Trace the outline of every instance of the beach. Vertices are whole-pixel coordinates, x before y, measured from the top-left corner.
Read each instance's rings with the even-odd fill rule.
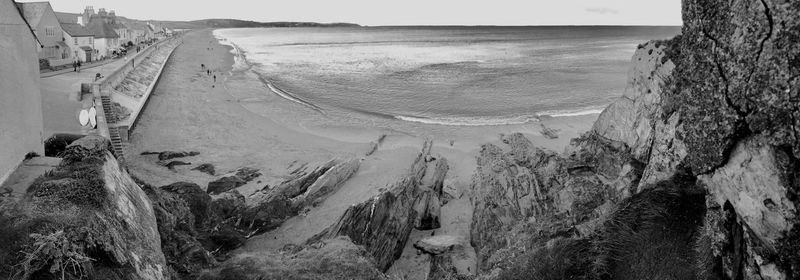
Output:
[[[435,233],[463,236],[468,240],[472,206],[469,200],[472,175],[476,167],[475,157],[483,143],[499,143],[500,135],[521,132],[539,147],[562,152],[571,139],[590,129],[598,115],[594,114],[565,117],[544,118],[539,121],[516,125],[494,126],[465,126],[443,129],[441,125],[407,122],[402,125],[415,128],[406,131],[354,124],[310,124],[298,116],[321,113],[312,108],[284,98],[272,92],[253,71],[236,69],[231,47],[219,44],[209,29],[187,33],[184,37],[184,43],[176,49],[150,99],[137,127],[132,131],[126,157],[131,174],[153,185],[161,186],[180,181],[192,182],[204,187],[221,175],[246,167],[258,169],[262,175],[237,189],[247,198],[266,185],[274,185],[289,177],[293,167],[321,162],[336,158],[356,158],[362,160],[358,172],[326,200],[307,212],[288,220],[279,228],[249,240],[240,251],[276,250],[290,243],[301,243],[333,223],[351,205],[362,202],[378,194],[404,175],[419,152],[426,138],[434,141],[433,153],[447,158],[450,169],[445,180],[444,190],[456,198],[442,207],[441,226]],[[198,155],[179,159],[190,164],[169,169],[155,156],[141,153],[162,151],[196,151]],[[191,169],[206,162],[216,167],[216,176]],[[551,139],[542,134],[543,127],[553,129],[559,137]],[[374,154],[366,155],[381,135],[386,135]],[[402,259],[396,265],[400,267],[415,261]],[[213,71],[211,75],[201,68],[202,63]],[[428,233],[412,233],[412,237],[424,237]]]

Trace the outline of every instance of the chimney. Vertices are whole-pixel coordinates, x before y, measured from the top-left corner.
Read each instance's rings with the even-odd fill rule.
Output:
[[[84,11],[82,18],[83,19],[79,19],[79,23],[83,23],[81,24],[85,26],[90,22],[92,16],[95,14],[93,7],[94,6],[87,6]]]

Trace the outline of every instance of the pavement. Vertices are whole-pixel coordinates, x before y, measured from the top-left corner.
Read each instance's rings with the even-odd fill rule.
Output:
[[[0,185],[0,192],[4,196],[9,196],[15,198],[19,198],[23,196],[27,189],[33,182],[37,178],[46,172],[53,169],[59,165],[61,161],[61,158],[49,157],[35,157],[23,161],[21,165],[11,174],[7,180]]]
[[[81,95],[80,91],[82,83],[89,83],[93,82],[96,74],[99,73],[104,76],[109,75],[129,61],[125,59],[119,59],[112,62],[101,65],[88,69],[84,68],[79,72],[75,72],[69,71],[53,76],[41,78],[41,86],[44,128],[44,139],[48,139],[54,134],[58,133],[79,134],[86,135],[91,130],[87,127],[81,126],[77,118],[79,111],[84,108],[89,108],[93,99],[93,94],[85,94]]]

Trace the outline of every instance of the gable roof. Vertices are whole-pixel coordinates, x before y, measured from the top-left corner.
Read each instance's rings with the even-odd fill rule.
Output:
[[[78,22],[78,18],[82,15],[78,14],[59,12],[55,12],[57,18],[60,23],[72,23],[77,24]]]
[[[92,34],[93,34],[95,38],[118,38],[120,37],[114,30],[112,26],[104,21],[100,20],[93,20],[86,26]]]
[[[30,26],[34,27],[38,26],[45,14],[48,10],[49,7],[51,12],[52,9],[49,2],[27,2],[25,3],[16,3],[17,7],[22,13],[22,14],[29,24]]]
[[[24,24],[26,28],[30,31],[32,36],[36,42],[40,47],[42,46],[41,42],[36,34],[32,28],[30,24],[24,16],[20,8],[14,0],[0,0],[0,25],[20,25]]]
[[[94,36],[94,34],[89,30],[83,26],[76,23],[61,23],[61,26],[64,31],[68,34],[73,37],[85,37]]]

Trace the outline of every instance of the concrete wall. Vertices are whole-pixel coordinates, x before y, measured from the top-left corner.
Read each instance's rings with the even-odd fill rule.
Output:
[[[0,182],[4,181],[7,177],[20,163],[28,152],[35,152],[44,155],[42,136],[43,130],[42,103],[41,98],[38,62],[37,43],[27,24],[23,21],[12,1],[8,0],[0,0],[0,51],[0,64],[7,67],[0,67]]]
[[[112,89],[125,79],[128,73],[129,73],[155,50],[169,41],[165,40],[148,47],[141,51],[127,63],[114,72],[105,77],[92,85],[92,92],[96,95],[94,96],[109,95]]]

